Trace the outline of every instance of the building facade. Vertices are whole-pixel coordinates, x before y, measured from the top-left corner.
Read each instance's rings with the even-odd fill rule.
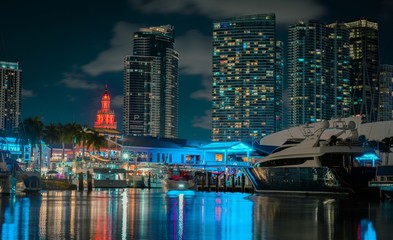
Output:
[[[393,120],[393,65],[383,64],[380,67],[380,72],[379,70],[380,78],[379,76],[380,86],[380,96],[379,117],[379,121],[386,121]]]
[[[327,43],[326,58],[327,62],[326,79],[328,84],[327,93],[327,119],[332,119],[343,118],[351,116],[351,94],[350,75],[349,32],[346,26],[341,23],[334,23],[326,25],[326,33]]]
[[[96,119],[94,124],[94,128],[99,129],[117,129],[117,123],[115,119],[115,115],[113,110],[111,110],[110,105],[110,97],[108,91],[107,85],[105,85],[105,90],[103,95],[101,99],[101,108],[98,112],[96,116]]]
[[[124,95],[123,118],[123,133],[127,135],[138,136],[147,136],[171,138],[177,138],[178,134],[178,94],[179,89],[178,82],[178,68],[179,54],[174,48],[174,27],[169,25],[156,27],[141,28],[138,32],[134,33],[133,54],[125,57],[124,62],[124,68],[123,91]]]
[[[378,28],[378,24],[364,19],[361,20],[345,23],[350,32],[350,49],[351,71],[350,80],[351,78],[351,90],[352,104],[351,111],[353,115],[359,115],[364,117],[367,122],[378,121],[379,103],[379,51]]]
[[[0,64],[0,82],[1,86],[0,97],[0,129],[9,132],[15,132],[19,126],[21,115],[21,97],[22,71],[19,67],[19,62],[5,62],[1,61]]]
[[[230,141],[258,139],[265,135],[281,130],[283,109],[282,104],[283,52],[283,43],[276,40],[275,19],[275,14],[259,14],[257,15],[243,16],[220,20],[213,23],[213,70],[212,83],[212,135],[213,141]]]
[[[315,20],[307,22],[300,21],[296,24],[289,27],[288,50],[288,83],[289,105],[288,126],[295,126],[340,117],[348,117],[350,114],[350,94],[349,75],[350,71],[349,52],[349,33],[345,26],[341,24],[332,24],[326,25]]]

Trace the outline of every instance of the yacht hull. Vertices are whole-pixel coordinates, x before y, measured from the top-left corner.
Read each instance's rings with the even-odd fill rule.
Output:
[[[266,192],[296,193],[317,194],[332,194],[353,195],[362,194],[372,190],[371,188],[367,188],[368,182],[370,180],[375,176],[375,168],[363,168],[353,169],[350,175],[342,169],[338,169],[326,167],[255,167],[246,169],[245,170],[257,193]]]

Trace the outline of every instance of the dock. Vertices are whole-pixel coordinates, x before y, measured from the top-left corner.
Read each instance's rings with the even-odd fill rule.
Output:
[[[233,192],[250,193],[254,193],[254,187],[245,175],[243,174],[237,176],[234,174],[225,174],[215,175],[211,173],[207,172],[203,175],[196,176],[196,181],[197,191],[202,191],[209,192],[213,191],[218,192]]]
[[[373,181],[369,181],[369,187],[375,188],[379,188],[381,198],[387,197],[392,198],[393,196],[393,165],[387,165],[383,166],[378,166],[376,170],[376,179]]]

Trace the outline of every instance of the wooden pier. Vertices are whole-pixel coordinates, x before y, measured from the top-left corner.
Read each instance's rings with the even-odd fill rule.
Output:
[[[247,179],[243,173],[240,177],[233,174],[226,175],[228,174],[215,175],[211,173],[206,172],[206,174],[204,175],[197,176],[196,179],[197,191],[204,191],[211,192],[209,191],[222,192],[233,192],[250,193],[254,193],[254,189],[250,181]]]

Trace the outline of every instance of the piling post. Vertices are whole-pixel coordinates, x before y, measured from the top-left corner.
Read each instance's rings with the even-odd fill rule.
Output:
[[[88,190],[89,192],[92,191],[92,177],[90,172],[88,170],[87,172],[87,180]]]
[[[204,191],[205,183],[205,175],[202,175],[198,177],[202,178],[201,179],[201,190]]]
[[[246,192],[245,191],[245,178],[244,174],[241,175],[241,179],[242,193]]]
[[[209,174],[210,173],[206,172],[207,182],[207,191],[210,192],[211,188],[210,190],[211,180],[209,176]]]
[[[224,174],[223,183],[223,190],[225,193],[227,189],[226,188],[226,174]]]
[[[217,174],[216,179],[216,183],[215,181],[216,187],[216,192],[218,192],[219,188],[219,177]]]
[[[235,190],[235,174],[233,174],[232,177],[232,194]]]
[[[83,172],[79,172],[81,173],[78,173],[78,179],[79,187],[79,191],[83,191],[84,188],[83,183]]]
[[[151,172],[149,172],[148,175],[148,189],[152,188],[151,187]]]

